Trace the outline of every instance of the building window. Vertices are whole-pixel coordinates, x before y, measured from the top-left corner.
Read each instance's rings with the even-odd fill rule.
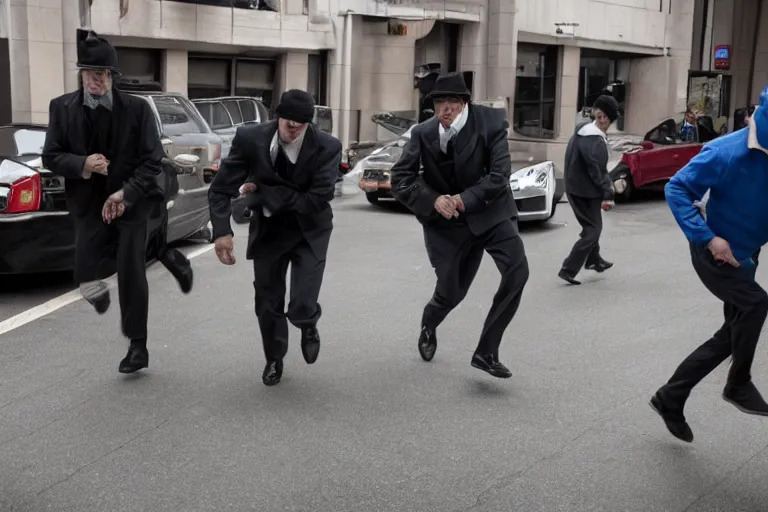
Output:
[[[138,80],[142,82],[161,82],[162,64],[162,50],[116,47],[118,61],[121,73],[125,78]]]
[[[191,99],[199,99],[226,96],[231,95],[231,71],[232,59],[202,58],[194,58],[190,57],[188,61],[188,97]]]
[[[267,105],[272,104],[275,75],[275,62],[271,60],[255,60],[234,58],[198,57],[190,57],[188,63],[188,95],[190,99],[201,99],[230,96],[245,96],[252,97]],[[236,116],[234,106],[229,114]]]
[[[235,95],[252,97],[260,101],[266,105],[272,105],[275,76],[275,62],[263,60],[244,60],[238,59],[236,63],[236,76],[235,80],[236,86],[234,92]]]
[[[310,54],[308,61],[308,86],[307,90],[313,97],[316,104],[321,105],[326,105],[327,101],[327,55],[327,51],[320,54]]]
[[[519,134],[531,137],[551,139],[555,137],[555,114],[557,102],[557,74],[559,47],[527,44],[518,44],[517,72],[513,113],[513,130]]]

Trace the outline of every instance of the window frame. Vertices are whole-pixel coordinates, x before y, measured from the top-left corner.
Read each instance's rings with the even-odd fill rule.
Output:
[[[536,49],[539,57],[537,76],[528,78],[538,79],[538,98],[534,99],[522,100],[521,87],[525,82],[516,74],[514,102],[512,106],[511,127],[513,132],[517,135],[534,139],[551,140],[557,139],[557,109],[559,102],[559,93],[561,86],[558,76],[562,51],[562,47],[558,45],[547,45],[527,43],[519,43],[517,50],[519,56],[521,48],[524,53],[532,53]],[[539,113],[538,126],[529,128],[524,126],[520,127],[517,124],[518,112],[531,106],[538,106]],[[551,129],[544,123],[545,114],[551,107],[552,113]],[[554,85],[551,99],[547,94],[547,80],[551,80]],[[555,54],[551,60],[551,69],[547,67],[547,52]],[[516,71],[520,71],[519,63]]]

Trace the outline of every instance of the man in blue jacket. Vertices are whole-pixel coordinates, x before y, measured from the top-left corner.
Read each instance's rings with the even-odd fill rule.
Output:
[[[670,432],[683,441],[692,442],[693,434],[683,415],[684,405],[693,387],[731,355],[732,363],[722,397],[744,413],[768,416],[768,406],[752,382],[750,372],[758,340],[768,312],[768,294],[754,279],[760,249],[768,240],[768,122],[768,87],[761,93],[760,104],[746,128],[714,140],[673,177],[665,188],[667,201],[675,218],[689,241],[694,269],[707,289],[724,303],[724,323],[716,333],[683,361],[670,379],[651,399],[651,406],[661,416]],[[701,200],[707,190],[710,191],[705,218],[695,203]]]

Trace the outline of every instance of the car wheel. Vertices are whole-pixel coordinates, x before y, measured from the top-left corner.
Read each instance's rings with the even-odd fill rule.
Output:
[[[379,198],[378,193],[374,192],[366,192],[366,197],[369,203],[375,205],[379,204]]]
[[[623,163],[616,166],[613,171],[610,172],[610,176],[614,188],[615,198],[617,202],[625,202],[629,201],[635,189],[630,169]]]
[[[249,218],[245,217],[244,212],[246,206],[244,201],[234,201],[232,204],[232,218],[236,224],[245,224],[250,222]]]

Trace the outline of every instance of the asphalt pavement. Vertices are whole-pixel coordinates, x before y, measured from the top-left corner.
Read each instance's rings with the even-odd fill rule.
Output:
[[[263,354],[253,307],[252,270],[244,255],[246,226],[236,226],[237,265],[224,268],[211,250],[193,259],[197,284],[187,297],[160,265],[151,267],[150,368],[141,374],[122,376],[116,370],[127,344],[120,337],[117,307],[99,317],[82,299],[0,336],[0,511],[113,512],[135,511],[480,512],[705,512],[765,510],[768,499],[768,420],[744,415],[720,398],[727,368],[719,368],[695,390],[685,411],[697,439],[690,445],[675,441],[646,402],[685,356],[720,326],[722,308],[697,280],[690,265],[686,242],[659,196],[620,206],[606,214],[602,254],[616,266],[602,275],[584,271],[581,287],[568,286],[555,276],[579,230],[566,203],[547,226],[523,229],[531,276],[518,314],[507,332],[500,355],[515,375],[500,381],[470,366],[470,357],[499,280],[494,264],[487,257],[467,298],[438,331],[439,346],[433,363],[422,363],[416,348],[421,310],[435,285],[418,223],[408,214],[369,205],[358,196],[334,200],[336,219],[322,295],[321,354],[312,367],[303,362],[294,328],[282,382],[273,388],[262,385]],[[21,291],[4,296],[0,311],[6,319],[52,290],[30,298]],[[766,348],[761,344],[755,362],[754,381],[768,394]]]

